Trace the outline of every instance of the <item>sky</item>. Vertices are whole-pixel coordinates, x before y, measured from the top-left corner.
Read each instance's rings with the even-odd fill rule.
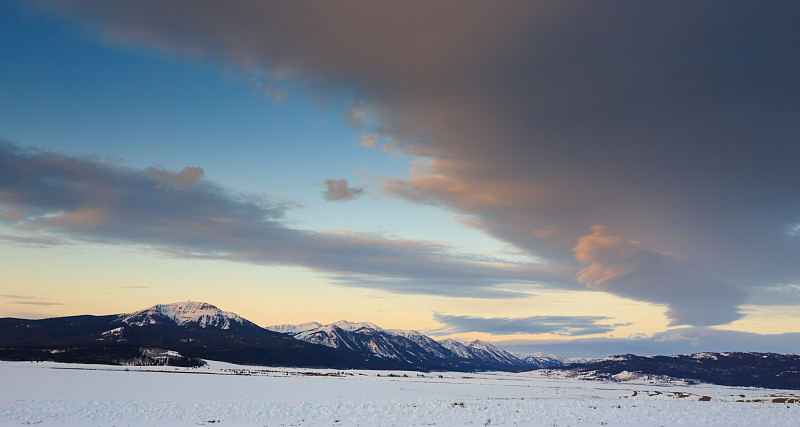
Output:
[[[385,328],[415,329],[437,337],[480,338],[519,351],[595,357],[615,353],[674,354],[698,351],[766,351],[800,353],[800,46],[800,6],[792,1],[650,2],[509,1],[505,2],[323,2],[178,1],[0,0],[0,316],[29,318],[130,312],[157,304],[189,300],[209,302],[262,325],[308,322],[371,321]]]

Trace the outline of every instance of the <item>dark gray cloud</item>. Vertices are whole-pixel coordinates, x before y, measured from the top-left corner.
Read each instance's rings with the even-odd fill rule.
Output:
[[[800,246],[795,229],[800,221],[800,167],[800,120],[800,49],[800,6],[794,1],[631,2],[507,1],[502,3],[341,1],[314,5],[281,2],[150,0],[123,3],[93,0],[41,1],[36,3],[81,21],[122,43],[142,44],[208,58],[259,72],[272,79],[301,79],[317,94],[333,103],[344,97],[351,122],[402,151],[429,159],[407,177],[386,177],[382,193],[421,203],[440,204],[475,219],[470,224],[552,263],[553,269],[581,269],[571,249],[593,224],[604,224],[618,236],[639,242],[644,253],[670,253],[681,262],[640,258],[634,272],[595,288],[646,301],[668,305],[673,323],[716,324],[735,320],[743,291],[751,298],[765,287],[800,283]],[[355,93],[354,101],[341,93]],[[709,303],[706,315],[699,308]]]
[[[504,264],[500,266],[490,260],[453,253],[452,248],[425,241],[390,239],[371,233],[326,233],[292,228],[284,223],[285,204],[269,201],[262,197],[232,194],[209,180],[193,180],[186,185],[174,185],[169,177],[180,177],[180,173],[162,171],[154,177],[152,171],[127,168],[93,159],[25,149],[0,140],[0,212],[14,212],[12,221],[7,214],[4,221],[18,234],[39,244],[54,238],[64,241],[82,241],[139,246],[152,253],[176,258],[217,259],[266,265],[290,265],[310,268],[325,273],[346,284],[410,293],[463,296],[518,297],[524,294],[503,290],[509,284],[526,284],[533,290],[537,280],[558,281],[558,276],[535,264]],[[26,239],[17,242],[26,245]]]
[[[351,187],[346,179],[337,179],[335,180],[325,180],[324,183],[326,189],[323,193],[324,198],[328,201],[344,201],[353,200],[363,195],[364,191],[362,188],[355,187]]]
[[[647,337],[619,338],[580,338],[567,341],[556,341],[510,340],[495,343],[510,351],[527,353],[541,352],[569,357],[600,357],[623,354],[652,355],[666,355],[705,352],[731,352],[735,351],[770,352],[800,354],[800,333],[765,334],[705,328],[681,328],[670,330]]]
[[[758,287],[749,296],[747,303],[757,305],[800,305],[800,284],[775,284]]]
[[[728,323],[743,317],[737,306],[745,302],[746,294],[739,289],[726,283],[692,274],[692,269],[685,260],[678,259],[671,254],[642,249],[639,242],[610,234],[604,226],[594,225],[591,234],[581,237],[573,249],[576,259],[585,265],[577,274],[577,279],[591,288],[638,300],[668,304],[666,314],[671,320],[670,326],[683,325],[705,326]]]
[[[434,320],[447,326],[425,332],[431,335],[446,335],[458,333],[480,332],[499,335],[520,334],[539,334],[550,333],[559,335],[574,336],[601,334],[613,331],[616,325],[598,323],[610,319],[604,316],[535,316],[523,318],[490,318],[434,313]]]

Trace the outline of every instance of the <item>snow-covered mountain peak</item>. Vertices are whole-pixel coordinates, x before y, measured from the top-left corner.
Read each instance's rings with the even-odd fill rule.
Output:
[[[121,316],[120,321],[132,326],[142,326],[162,323],[165,319],[173,321],[178,325],[195,324],[203,328],[212,327],[223,329],[229,329],[232,323],[243,325],[247,321],[235,313],[223,311],[213,305],[202,302],[186,301],[168,304],[159,304],[149,308]]]
[[[481,340],[475,339],[467,344],[468,347],[470,347],[484,350],[493,352],[500,351],[504,351],[493,345]]]
[[[547,354],[540,352],[535,352],[533,353],[511,353],[517,358],[537,367],[544,368],[563,365],[565,364],[574,362],[581,363],[586,359],[578,358],[570,359],[551,354]]]
[[[307,331],[319,328],[324,325],[317,322],[307,322],[300,324],[286,324],[274,325],[266,327],[266,329],[276,332],[285,333],[289,334],[294,335]]]
[[[344,330],[351,331],[355,331],[363,328],[372,329],[378,331],[383,331],[383,329],[371,322],[352,322],[344,320],[341,320],[330,324]]]
[[[438,342],[418,331],[397,329],[383,329],[372,322],[353,322],[343,320],[325,325],[315,322],[310,322],[300,325],[277,325],[266,328],[272,331],[286,333],[299,340],[334,348],[357,352],[389,361],[408,363],[414,365],[437,364],[442,367],[446,366],[459,367],[469,366],[487,368],[496,368],[506,369],[510,367],[521,370],[539,365],[528,364],[502,349],[480,340],[475,340],[467,344],[451,339],[444,339]]]
[[[418,337],[422,337],[425,335],[415,330],[391,329],[390,329],[389,330],[385,330],[387,333],[398,336],[402,336],[407,338]]]
[[[474,356],[468,347],[459,341],[450,338],[438,340],[439,345],[440,344],[455,354],[459,357],[466,358],[470,358]]]

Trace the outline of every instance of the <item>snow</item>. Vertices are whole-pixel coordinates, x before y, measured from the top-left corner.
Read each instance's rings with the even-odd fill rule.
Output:
[[[461,342],[448,338],[439,341],[440,344],[461,357],[468,358],[492,359],[499,362],[513,364],[520,361],[514,355],[500,348],[486,342],[479,340],[474,340],[465,344]]]
[[[294,336],[297,339],[311,343],[323,345],[334,348],[338,348],[343,342],[332,325],[323,325],[317,328],[300,332]],[[346,347],[351,348],[345,341],[344,343]]]
[[[429,338],[418,331],[413,330],[393,329],[389,329],[384,331],[392,335],[399,336],[414,340],[415,342],[424,341],[431,338]]]
[[[469,347],[477,349],[482,350],[488,353],[494,358],[498,360],[513,363],[515,358],[512,354],[500,348],[486,342],[479,340],[475,340],[467,344]]]
[[[275,325],[265,328],[276,332],[287,333],[293,335],[297,339],[311,343],[323,345],[334,348],[339,348],[343,343],[347,348],[352,348],[349,344],[340,337],[336,330],[342,330],[350,332],[356,332],[364,329],[381,332],[384,330],[372,322],[353,322],[342,320],[330,324],[324,325],[317,322],[309,322],[297,325],[289,324]],[[375,347],[375,343],[370,343],[370,347]],[[383,355],[383,352],[377,352],[374,354]]]
[[[178,325],[190,323],[195,323],[204,328],[211,326],[223,329],[229,329],[231,322],[243,324],[247,321],[235,313],[220,310],[217,306],[202,302],[187,301],[168,304],[159,304],[149,308],[133,313],[122,315],[119,320],[131,326],[141,326],[158,323],[159,317],[164,317],[173,321]]]
[[[374,355],[394,360],[409,361],[409,355],[415,356],[410,347],[415,345],[422,349],[423,357],[446,359],[454,354],[458,357],[511,364],[516,366],[523,363],[511,354],[495,346],[479,340],[464,344],[451,340],[436,341],[415,330],[390,329],[385,330],[371,322],[353,322],[343,320],[325,325],[315,322],[310,322],[298,325],[286,324],[267,327],[268,330],[292,334],[296,339],[335,348],[345,347],[355,350],[367,350]],[[451,351],[443,351],[442,346]]]
[[[610,361],[624,361],[629,359],[629,357],[625,355],[613,355],[615,356],[610,356],[599,358],[594,360],[595,362]]]
[[[380,331],[384,330],[372,322],[352,322],[344,320],[341,320],[330,324],[324,325],[317,322],[308,322],[298,325],[290,324],[272,325],[265,328],[276,332],[288,333],[295,335],[303,333],[308,333],[310,334],[316,331],[324,331],[329,332],[333,330],[333,327],[348,331],[356,331],[365,328]]]
[[[118,327],[101,333],[101,336],[115,336],[119,335],[124,331],[124,327]]]
[[[462,343],[453,339],[447,338],[448,339],[443,339],[437,342],[453,352],[460,357],[465,358],[469,358],[473,357],[473,356],[468,347]]]
[[[705,359],[705,358],[709,359],[718,360],[718,356],[716,354],[710,353],[698,353],[690,355],[695,358],[700,359]]]
[[[351,331],[355,331],[364,328],[370,329],[378,331],[382,331],[383,329],[371,322],[350,322],[345,320],[341,320],[330,324],[344,330]]]
[[[563,364],[576,363],[587,363],[595,359],[583,357],[563,357],[558,355],[542,353],[543,352],[535,352],[533,353],[511,353],[516,357],[523,360],[530,358],[540,361],[550,361],[559,362]]]
[[[275,325],[266,327],[266,329],[276,332],[292,334],[293,335],[318,328],[322,326],[319,322],[307,322],[302,324],[297,325],[291,324],[287,324]]]
[[[236,426],[247,425],[352,426],[425,425],[443,426],[478,425],[543,425],[547,426],[608,425],[649,425],[790,426],[800,419],[800,403],[773,403],[774,399],[798,399],[789,391],[702,385],[657,384],[595,381],[549,377],[546,372],[465,374],[461,373],[434,373],[253,367],[214,362],[203,368],[137,367],[20,362],[0,362],[0,374],[4,387],[0,387],[0,426],[39,424],[43,426],[123,426],[127,425],[184,426],[207,425]]]
[[[316,322],[310,322],[299,325],[288,324],[271,326],[266,329],[278,332],[288,333],[300,340],[335,348],[343,346],[351,349],[362,350],[367,350],[375,355],[394,360],[407,360],[407,354],[413,353],[407,348],[409,344],[403,340],[396,340],[396,338],[403,338],[417,344],[428,353],[436,357],[444,358],[448,356],[440,350],[435,341],[417,331],[395,329],[385,330],[371,322],[353,322],[342,320],[326,325],[322,325]]]

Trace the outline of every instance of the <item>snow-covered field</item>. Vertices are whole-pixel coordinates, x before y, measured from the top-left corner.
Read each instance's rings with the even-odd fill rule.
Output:
[[[136,367],[20,362],[0,362],[0,425],[146,426],[245,425],[270,426],[384,426],[427,425],[440,426],[527,425],[538,426],[615,425],[657,426],[676,425],[765,426],[769,425],[792,426],[800,424],[800,404],[796,403],[799,392],[704,385],[651,384],[645,379],[635,379],[631,382],[605,382],[549,377],[544,372],[467,374],[370,371],[342,371],[315,369],[245,367],[215,362],[204,368]]]

